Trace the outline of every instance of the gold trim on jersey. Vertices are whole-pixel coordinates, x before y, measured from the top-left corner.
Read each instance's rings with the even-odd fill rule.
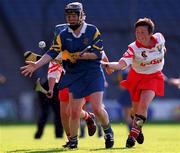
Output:
[[[95,45],[92,46],[92,47],[100,51],[104,50],[103,49],[103,47],[99,47]]]
[[[53,43],[50,49],[50,50],[54,50],[58,52],[61,52],[62,50],[62,45],[60,37],[60,35],[58,35],[56,39],[56,44],[53,40]]]
[[[100,34],[99,30],[97,28],[96,31],[94,35],[93,40],[95,40]]]

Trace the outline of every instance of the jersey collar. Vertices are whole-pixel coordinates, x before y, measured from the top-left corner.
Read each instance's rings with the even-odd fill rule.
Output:
[[[87,23],[85,22],[83,22],[83,25],[78,36],[74,34],[74,31],[68,27],[68,32],[72,33],[72,35],[76,38],[82,37],[80,36],[84,33],[85,33],[87,27]]]

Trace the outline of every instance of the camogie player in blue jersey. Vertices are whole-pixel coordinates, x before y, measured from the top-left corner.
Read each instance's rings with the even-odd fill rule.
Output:
[[[36,62],[27,62],[26,66],[21,67],[22,72],[21,73],[25,76],[32,76],[33,72],[59,55],[62,60],[63,68],[65,69],[65,73],[62,77],[58,87],[61,89],[67,87],[69,88],[70,112],[70,132],[69,149],[77,148],[78,142],[77,138],[80,121],[80,114],[83,104],[84,97],[89,95],[93,111],[96,117],[100,122],[104,131],[105,144],[105,148],[109,148],[113,147],[114,143],[114,138],[112,129],[110,125],[109,117],[105,109],[103,104],[104,82],[105,81],[103,71],[101,67],[101,63],[103,48],[103,46],[100,33],[96,26],[89,24],[85,23],[85,15],[82,4],[78,2],[74,2],[68,4],[65,8],[65,15],[67,23],[64,28],[59,31],[55,38],[51,47],[47,53],[43,55],[41,59]],[[83,52],[85,48],[88,48],[88,51]]]

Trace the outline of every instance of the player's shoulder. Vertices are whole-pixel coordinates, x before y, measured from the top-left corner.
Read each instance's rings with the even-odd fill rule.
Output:
[[[55,26],[55,29],[63,29],[67,27],[68,26],[65,22],[64,24],[59,24]]]
[[[135,41],[133,42],[132,42],[127,46],[132,46],[136,45]]]
[[[135,40],[134,42],[130,43],[128,46],[128,48],[132,48],[132,49],[137,47],[136,44]]]
[[[87,29],[93,31],[99,31],[97,27],[95,25],[91,24],[87,24]]]
[[[164,37],[162,33],[158,32],[157,32],[153,34],[153,36],[158,37]]]
[[[92,24],[86,23],[87,25],[87,27],[92,28],[98,28],[96,26]]]
[[[128,45],[128,50],[126,51],[133,53],[134,55],[134,53],[139,51],[141,49],[137,46],[136,41],[133,42]]]
[[[68,28],[68,25],[66,24],[59,24],[55,26],[55,33],[59,34],[60,33],[64,31]]]
[[[162,33],[158,32],[152,35],[157,39],[157,41],[160,43],[164,43],[165,41],[165,39]]]

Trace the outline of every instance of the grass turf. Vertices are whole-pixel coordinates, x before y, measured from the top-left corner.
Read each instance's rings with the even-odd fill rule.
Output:
[[[128,132],[124,124],[113,124],[112,126],[114,131],[115,139],[115,146],[111,149],[104,149],[104,141],[103,137],[99,139],[96,134],[92,137],[86,136],[85,138],[79,139],[78,149],[74,150],[63,149],[61,146],[65,143],[65,138],[61,139],[56,139],[54,135],[54,127],[51,125],[47,125],[45,129],[43,137],[39,140],[36,140],[33,138],[36,127],[35,125],[6,125],[0,126],[0,152],[5,153],[55,153],[59,152],[74,153],[178,153],[180,150],[180,124],[148,124],[143,127],[145,137],[145,141],[143,145],[136,144],[134,148],[129,149],[125,148],[125,144]]]

